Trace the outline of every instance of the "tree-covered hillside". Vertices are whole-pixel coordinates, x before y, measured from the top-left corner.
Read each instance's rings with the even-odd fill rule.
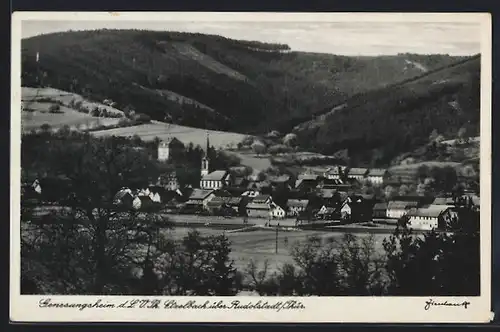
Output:
[[[331,153],[343,149],[348,149],[350,160],[357,164],[375,161],[384,164],[400,153],[409,151],[419,146],[429,143],[429,135],[434,132],[445,137],[455,138],[460,130],[464,136],[477,136],[479,132],[480,100],[480,57],[476,56],[440,70],[430,72],[420,77],[387,87],[355,95],[340,106],[327,109],[323,115],[295,127],[302,145],[311,147],[324,153]]]
[[[48,86],[81,94],[88,98],[100,101],[110,99],[116,102],[119,109],[132,109],[158,120],[167,120],[178,124],[244,132],[266,132],[276,128],[286,130],[331,105],[340,104],[349,97],[420,75],[425,72],[451,64],[461,59],[444,55],[421,55],[403,54],[395,56],[367,57],[351,57],[290,51],[287,45],[232,40],[212,35],[132,30],[97,30],[48,34],[22,40],[22,86]],[[35,61],[39,51],[39,62]]]

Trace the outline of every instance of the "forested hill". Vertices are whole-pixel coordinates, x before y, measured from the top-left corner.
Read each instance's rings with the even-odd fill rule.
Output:
[[[22,86],[48,86],[77,93],[98,101],[110,99],[116,102],[119,109],[132,109],[158,120],[167,120],[178,124],[244,132],[263,132],[282,127],[288,130],[331,105],[338,105],[353,96],[415,77],[436,69],[444,67],[463,59],[444,55],[425,55],[403,54],[395,56],[365,57],[351,57],[290,51],[287,45],[232,40],[212,35],[132,30],[94,30],[48,34],[22,40]],[[318,140],[329,132],[328,128],[313,134]],[[39,62],[35,61],[39,51]]]
[[[429,137],[433,132],[446,138],[456,138],[459,131],[466,136],[478,136],[480,128],[480,55],[460,61],[441,69],[429,72],[414,79],[353,96],[341,104],[322,111],[322,115],[299,125],[294,129],[303,145],[325,153],[332,153],[346,148],[351,161],[357,164],[372,162],[385,164],[397,155],[429,143]]]

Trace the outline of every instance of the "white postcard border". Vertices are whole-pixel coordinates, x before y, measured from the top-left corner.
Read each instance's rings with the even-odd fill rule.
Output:
[[[145,13],[121,13],[15,12],[12,17],[11,137],[11,195],[10,320],[18,322],[232,322],[339,322],[392,323],[445,323],[488,322],[490,318],[491,268],[491,65],[492,61],[491,44],[491,15],[486,13],[445,13],[441,14],[419,13],[267,13],[163,13],[159,12]],[[471,303],[466,307],[435,307],[425,311],[427,297],[289,297],[164,297],[96,296],[50,296],[20,295],[20,166],[21,118],[19,111],[21,103],[20,86],[21,21],[26,20],[85,20],[212,21],[234,21],[321,22],[353,20],[353,14],[358,22],[393,22],[397,21],[426,22],[477,22],[481,24],[481,158],[480,162],[481,202],[481,297],[433,297],[434,302]],[[88,308],[81,310],[73,308],[41,308],[39,303],[50,298],[52,302],[85,303],[113,304],[117,306],[128,300],[141,299],[162,300],[159,309],[119,308],[115,309],[97,308]],[[182,304],[193,300],[202,305],[207,299],[210,303],[221,301],[230,307],[232,301],[239,301],[242,305],[249,302],[266,301],[271,305],[281,302],[280,309],[164,309],[165,302],[172,300]],[[301,303],[306,309],[285,308],[287,301],[296,301]]]

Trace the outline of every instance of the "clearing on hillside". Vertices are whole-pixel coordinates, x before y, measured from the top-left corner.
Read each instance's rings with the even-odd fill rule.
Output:
[[[120,136],[132,136],[137,135],[143,140],[148,141],[153,140],[157,137],[163,140],[175,137],[186,145],[191,143],[205,147],[207,134],[209,133],[210,145],[216,148],[224,149],[231,145],[235,145],[243,140],[246,135],[237,133],[227,132],[208,130],[197,128],[165,123],[157,121],[152,121],[151,123],[128,127],[110,129],[92,132],[96,136],[107,136],[111,135]]]

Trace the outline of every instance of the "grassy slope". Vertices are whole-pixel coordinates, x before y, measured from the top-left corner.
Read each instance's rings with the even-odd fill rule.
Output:
[[[128,105],[159,120],[171,116],[173,123],[215,129],[242,131],[264,131],[281,126],[286,130],[293,123],[329,105],[339,103],[350,96],[421,74],[423,69],[432,69],[454,62],[456,58],[445,56],[421,56],[406,54],[397,56],[377,57],[352,57],[296,52],[282,52],[287,46],[237,41],[215,36],[165,32],[99,30],[101,31],[56,33],[25,39],[22,44],[23,85],[34,86],[41,83],[36,77],[39,73],[46,73],[42,83],[68,91],[74,91],[97,100],[109,98],[117,102],[120,109]],[[35,64],[35,53],[40,51],[40,62]],[[180,102],[178,100],[192,100],[201,104]],[[183,97],[174,99],[169,97],[174,93]],[[409,60],[422,66],[410,65]],[[167,91],[163,96],[158,90]],[[263,48],[271,51],[258,51]]]
[[[38,129],[44,124],[49,124],[54,130],[63,126],[68,126],[74,129],[83,129],[90,128],[101,125],[113,125],[119,122],[120,118],[111,118],[95,117],[85,113],[79,112],[69,106],[70,100],[81,101],[83,106],[91,109],[97,106],[110,112],[118,114],[123,114],[123,112],[115,108],[102,104],[89,101],[79,95],[60,90],[49,88],[38,89],[23,87],[21,90],[23,108],[31,110],[30,112],[26,111],[21,111],[21,125],[23,131],[29,131],[33,129]],[[60,107],[60,113],[50,113],[50,107],[57,104],[63,104]]]

